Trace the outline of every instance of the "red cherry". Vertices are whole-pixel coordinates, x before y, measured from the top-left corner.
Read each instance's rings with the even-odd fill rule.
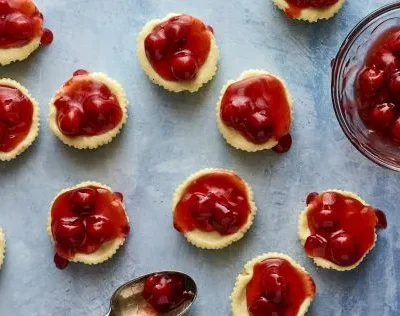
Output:
[[[145,49],[147,54],[149,58],[157,60],[157,61],[161,60],[164,56],[164,54],[168,44],[168,41],[164,31],[160,30],[161,31],[150,33],[146,38],[144,42]]]
[[[0,0],[0,15],[6,15],[10,10],[11,9],[9,3],[8,5],[8,0]]]
[[[281,153],[285,153],[289,151],[292,145],[292,138],[290,134],[287,134],[279,139],[278,144],[274,147],[271,149],[275,152],[281,154]]]
[[[59,220],[55,221],[52,226],[52,232],[56,243],[62,247],[69,249],[74,248],[81,246],[85,238],[86,233],[85,232],[85,226],[83,222],[80,218],[76,217],[64,217]]]
[[[145,280],[144,287],[142,295],[147,299],[148,298],[152,295],[152,292],[156,284],[160,281],[161,277],[160,275],[156,274],[151,276],[150,276]]]
[[[64,111],[59,113],[58,118],[58,126],[64,135],[70,136],[74,136],[78,134],[79,134],[81,127],[82,122],[84,118],[84,113],[82,109],[80,107],[76,106],[72,106],[70,107]]]
[[[41,44],[46,46],[51,44],[53,42],[54,36],[51,30],[47,28],[45,28],[44,27],[43,32],[41,39]]]
[[[310,235],[306,240],[304,247],[308,255],[314,257],[325,257],[327,248],[327,241],[326,239],[319,235]]]
[[[286,279],[277,273],[271,273],[267,271],[262,275],[262,279],[261,281],[264,292],[265,297],[270,301],[276,304],[279,304],[286,300],[287,292],[287,286]]]
[[[224,234],[228,234],[234,232],[237,227],[239,220],[239,214],[235,211],[230,209],[223,204],[216,202],[212,211],[213,211],[213,226],[219,233]]]
[[[179,80],[186,81],[193,80],[197,75],[199,67],[196,60],[193,56],[191,52],[185,50],[175,54],[171,61],[171,71],[175,78]]]
[[[88,188],[80,188],[73,191],[70,195],[69,201],[74,211],[79,214],[86,215],[84,214],[89,214],[93,212],[96,205],[97,195],[97,190],[92,188],[86,187]]]
[[[62,270],[66,268],[69,264],[69,260],[62,257],[56,253],[54,256],[54,262],[57,268]]]
[[[86,219],[86,227],[87,235],[94,239],[102,241],[104,241],[112,239],[114,235],[114,228],[110,220],[104,216],[100,215],[92,215],[87,218]]]
[[[80,69],[76,70],[73,74],[73,76],[77,76],[90,74],[89,73],[87,70],[83,69]]]
[[[1,120],[8,126],[14,126],[20,123],[21,119],[21,114],[23,111],[20,100],[16,100],[6,99],[4,103],[0,103],[0,120]]]
[[[335,192],[326,192],[322,194],[322,204],[325,206],[329,207],[333,207],[338,201],[339,197],[337,193]]]
[[[330,242],[331,254],[334,261],[339,265],[344,266],[353,264],[356,260],[355,256],[357,247],[355,238],[350,234],[344,232],[340,232],[335,234],[331,237]]]
[[[0,144],[1,144],[7,139],[8,129],[6,125],[4,123],[0,122]]]
[[[181,45],[185,44],[186,40],[186,37],[189,31],[189,25],[181,23],[168,23],[164,28],[165,34],[168,40],[175,44]]]
[[[91,124],[95,126],[103,126],[108,124],[113,116],[115,107],[118,106],[112,98],[105,99],[101,96],[96,94],[97,95],[92,95],[87,98],[83,104],[83,108],[86,116]]]
[[[398,31],[394,33],[393,33],[390,39],[387,43],[388,48],[395,54],[399,54],[400,50],[400,32]]]
[[[150,294],[147,299],[154,308],[160,311],[166,310],[173,304],[174,300],[174,288],[173,283],[171,279],[163,276],[161,276],[149,293]]]
[[[306,205],[308,205],[312,203],[315,199],[319,197],[319,193],[315,192],[310,192],[312,193],[309,193],[306,199]]]
[[[260,297],[257,299],[250,305],[249,310],[250,316],[277,316],[278,314],[278,310],[275,304],[274,304],[264,297]]]
[[[373,61],[377,68],[384,71],[385,72],[385,76],[388,77],[399,69],[399,63],[395,55],[389,51],[388,51],[384,49],[379,49],[373,56]]]
[[[399,142],[400,140],[400,118],[399,118],[394,122],[391,132],[394,139],[395,140]]]
[[[399,71],[392,74],[389,79],[389,90],[391,94],[396,100],[400,100],[400,73]]]
[[[382,86],[384,82],[384,75],[383,71],[378,69],[372,68],[366,68],[360,73],[358,81],[359,83],[359,88],[360,88],[363,95],[367,95],[368,96],[373,94],[379,90]]]
[[[20,39],[23,40],[29,39],[33,36],[34,28],[31,19],[29,18],[25,15],[19,12],[14,12],[16,13],[12,13],[7,16],[5,22],[6,28],[10,34],[12,34],[14,38]]]
[[[249,97],[243,96],[236,96],[231,99],[229,103],[224,106],[221,111],[222,119],[229,124],[230,123],[234,123],[243,122],[250,112],[253,107],[252,101]]]
[[[377,226],[377,228],[382,229],[386,229],[387,227],[387,219],[385,214],[382,210],[378,209],[375,209],[374,211],[378,221]]]
[[[319,211],[313,214],[313,218],[314,224],[315,225],[317,229],[322,229],[329,232],[335,231],[339,225],[340,221],[339,216],[336,211],[329,209],[324,209],[324,208]]]
[[[190,196],[190,211],[192,216],[198,220],[202,221],[203,220],[207,220],[211,218],[212,216],[212,208],[213,210],[215,204],[209,196],[199,193],[195,193]]]
[[[250,114],[247,118],[247,123],[249,132],[248,135],[253,138],[255,143],[263,143],[267,141],[272,137],[274,128],[273,122],[269,116],[261,112],[256,112]]]
[[[378,104],[373,107],[370,113],[370,118],[371,122],[377,129],[381,129],[386,128],[392,125],[394,122],[396,118],[396,114],[395,105],[392,103],[384,103],[382,104]]]

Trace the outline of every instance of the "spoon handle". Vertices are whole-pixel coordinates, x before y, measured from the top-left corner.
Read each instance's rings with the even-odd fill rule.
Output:
[[[103,316],[111,316],[111,307],[110,310]]]

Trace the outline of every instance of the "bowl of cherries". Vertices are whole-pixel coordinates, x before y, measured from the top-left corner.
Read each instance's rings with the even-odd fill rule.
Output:
[[[400,1],[383,7],[373,12],[359,23],[350,33],[343,43],[332,65],[332,73],[331,90],[334,109],[339,122],[345,134],[354,146],[363,154],[375,163],[393,170],[400,171]]]

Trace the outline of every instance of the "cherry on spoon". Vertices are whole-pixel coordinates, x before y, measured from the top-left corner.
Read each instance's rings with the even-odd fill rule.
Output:
[[[125,315],[136,316],[143,316],[147,315],[152,316],[156,315],[159,316],[182,316],[186,314],[196,299],[197,295],[197,287],[195,281],[189,276],[183,273],[174,271],[165,271],[161,272],[157,272],[145,275],[128,282],[117,289],[112,296],[110,302],[110,309],[105,316],[121,316]],[[162,312],[156,312],[149,304],[142,295],[145,282],[150,276],[161,275],[177,276],[183,279],[183,284],[186,291],[193,293],[178,306],[172,310],[164,313]]]

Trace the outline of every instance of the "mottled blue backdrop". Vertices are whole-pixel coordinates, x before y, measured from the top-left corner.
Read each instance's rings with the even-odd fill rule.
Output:
[[[289,254],[311,273],[317,283],[317,295],[308,315],[346,315],[381,316],[398,315],[400,310],[400,257],[399,174],[377,166],[358,153],[345,138],[333,113],[330,96],[330,63],[346,35],[361,18],[388,0],[348,1],[337,17],[328,21],[310,24],[290,20],[268,0],[203,0],[199,1],[169,0],[36,0],[46,17],[46,25],[55,32],[55,42],[49,47],[41,50],[26,61],[1,68],[0,76],[16,79],[26,86],[41,105],[41,133],[34,146],[15,161],[0,164],[0,224],[7,235],[7,254],[0,276],[0,316],[53,315],[101,315],[107,311],[110,297],[116,287],[130,279],[155,270],[176,269],[190,274],[198,281],[200,296],[190,316],[230,315],[229,297],[237,275],[246,261],[264,252],[277,251]],[[52,263],[53,250],[46,232],[48,206],[59,190],[84,180],[94,180],[103,182],[124,193],[132,227],[128,243],[111,261],[97,266],[72,265],[65,271],[58,271]],[[355,272],[341,273],[317,269],[305,255],[297,239],[297,219],[308,191],[341,188],[357,192],[368,201],[387,212],[390,228],[381,233],[375,250]],[[254,226],[244,239],[229,248],[219,251],[202,251],[191,246],[171,227],[171,197],[176,186],[191,173],[205,167],[222,167],[235,169],[253,186],[259,210]],[[293,133],[294,145],[288,154],[280,155],[270,152],[248,154],[233,149],[224,142],[216,126],[214,109],[221,89],[226,81],[238,77],[241,72],[250,68],[266,69],[284,78],[295,100]],[[214,27],[222,57],[217,77],[197,94],[171,94],[151,84],[141,70],[135,55],[136,37],[142,26],[150,19],[163,16],[170,12],[186,12],[200,17]],[[106,72],[125,87],[131,104],[129,120],[122,133],[114,142],[96,151],[78,151],[65,146],[53,136],[47,125],[48,102],[56,90],[77,68]]]

